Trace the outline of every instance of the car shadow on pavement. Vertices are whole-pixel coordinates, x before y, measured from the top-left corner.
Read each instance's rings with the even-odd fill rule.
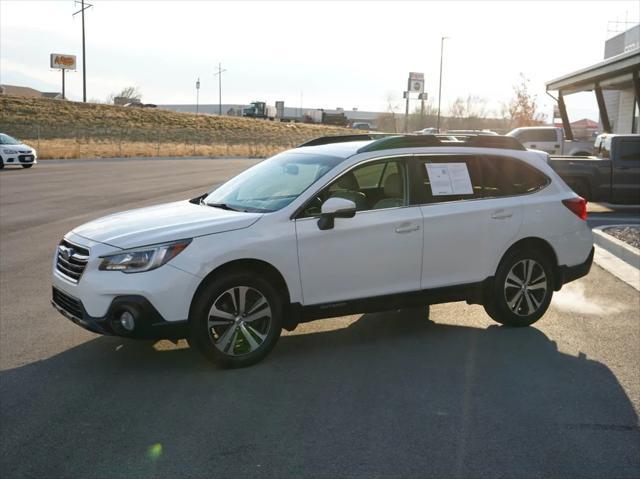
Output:
[[[123,341],[117,338],[96,338],[52,358],[0,373],[2,444],[0,469],[9,476],[76,477],[382,477],[636,477],[640,468],[640,433],[636,412],[613,373],[604,365],[582,355],[563,354],[539,329],[492,326],[486,329],[438,324],[405,313],[366,314],[346,327],[326,332],[284,336],[265,362],[242,370],[217,370],[187,348],[157,349],[152,342]]]

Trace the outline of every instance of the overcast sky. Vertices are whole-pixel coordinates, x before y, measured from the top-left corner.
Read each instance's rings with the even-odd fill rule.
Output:
[[[108,1],[95,0],[86,14],[87,72],[87,97],[104,100],[108,94],[130,85],[139,87],[146,103],[195,103],[195,80],[201,77],[200,103],[218,103],[218,84],[213,72],[219,61],[227,71],[223,75],[223,103],[284,100],[287,105],[315,107],[373,110],[386,110],[390,95],[400,104],[409,71],[424,72],[429,97],[437,99],[441,36],[446,36],[443,75],[443,111],[459,96],[475,95],[487,99],[487,109],[498,111],[501,103],[509,99],[520,71],[530,79],[542,112],[551,115],[553,101],[545,93],[544,82],[602,60],[605,40],[612,35],[608,21],[622,20],[637,21],[640,13],[639,1],[439,2],[337,2]],[[82,98],[81,47],[81,25],[79,16],[71,17],[78,8],[71,0],[38,2],[30,1],[0,0],[0,83],[31,86],[40,90],[61,91],[60,72],[49,69],[49,53],[77,54],[79,71],[67,73],[67,96],[73,100]],[[592,93],[567,97],[572,120],[587,116],[597,120],[597,108]]]

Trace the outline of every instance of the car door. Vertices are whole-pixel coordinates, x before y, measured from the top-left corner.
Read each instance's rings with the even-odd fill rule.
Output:
[[[481,198],[481,186],[479,168],[477,160],[474,155],[435,155],[416,157],[414,163],[416,177],[420,178],[418,187],[421,195],[420,206],[424,219],[423,252],[421,282],[421,289],[429,289],[481,280],[486,266],[487,231],[488,221],[483,216],[483,203],[474,200]],[[459,187],[454,187],[452,176],[458,176]]]
[[[295,220],[301,281],[305,305],[324,304],[418,290],[420,286],[422,246],[422,217],[419,206],[409,206],[409,181],[406,160],[398,157],[367,162],[347,171],[320,192],[303,209],[299,217]],[[332,229],[321,230],[318,225],[318,215],[321,203],[332,197],[340,197],[353,201],[358,208],[353,218],[337,218]]]
[[[503,253],[510,238],[515,235],[522,221],[522,210],[512,198],[492,197],[493,183],[499,184],[499,176],[492,177],[490,173],[484,174],[483,163],[487,158],[473,155],[435,155],[416,158],[416,175],[422,175],[421,189],[422,195],[421,208],[424,219],[424,241],[421,283],[422,289],[427,289],[479,282],[495,273],[494,268]]]
[[[487,233],[487,258],[491,258],[486,275],[493,275],[500,260],[509,247],[513,244],[518,237],[525,214],[525,208],[532,210],[539,210],[539,205],[535,199],[523,200],[522,195],[528,195],[548,185],[550,180],[538,170],[515,158],[504,156],[479,156],[482,176],[482,202],[488,214],[489,227]]]
[[[617,142],[613,139],[616,144],[612,156],[613,165],[612,168],[612,179],[613,201],[619,203],[640,203],[640,137],[620,138]]]

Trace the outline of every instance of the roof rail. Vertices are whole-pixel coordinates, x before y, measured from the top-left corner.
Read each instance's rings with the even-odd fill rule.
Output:
[[[468,135],[454,135],[459,141],[454,143],[442,141],[445,138],[440,135],[401,135],[382,138],[362,147],[357,151],[360,153],[399,148],[430,147],[444,146],[489,148],[519,150],[526,150],[518,140],[514,138],[505,136],[495,136],[466,134]]]
[[[442,144],[439,138],[434,135],[399,135],[382,138],[359,149],[358,153],[370,152],[374,151],[398,148],[427,147],[434,146],[441,146]]]
[[[347,135],[325,136],[316,138],[308,141],[297,146],[297,148],[301,147],[312,146],[324,145],[328,144],[358,141],[364,141],[376,139],[379,135],[378,136],[371,134],[353,134],[351,135]]]

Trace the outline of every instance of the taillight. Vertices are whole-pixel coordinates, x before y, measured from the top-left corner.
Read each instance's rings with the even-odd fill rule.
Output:
[[[582,220],[587,220],[587,200],[583,198],[578,196],[573,198],[562,200],[562,203],[571,211]]]

